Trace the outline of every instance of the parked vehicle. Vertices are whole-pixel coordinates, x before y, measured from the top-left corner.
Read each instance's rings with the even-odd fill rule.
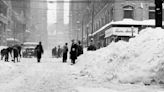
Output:
[[[37,44],[38,46],[38,43],[34,42],[26,42],[23,44],[22,53],[23,57],[26,58],[30,58],[35,57],[35,48]]]

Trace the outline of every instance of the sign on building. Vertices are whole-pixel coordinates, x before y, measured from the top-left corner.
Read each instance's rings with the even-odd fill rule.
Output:
[[[113,27],[109,29],[105,32],[105,38],[111,36],[111,35],[124,36],[136,36],[138,33],[138,28],[134,27]]]

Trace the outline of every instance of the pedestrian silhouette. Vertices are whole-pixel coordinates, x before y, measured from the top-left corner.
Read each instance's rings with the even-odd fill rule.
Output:
[[[40,43],[36,46],[35,50],[37,59],[38,64],[40,62],[43,52],[44,54],[43,48],[41,42],[38,42]]]

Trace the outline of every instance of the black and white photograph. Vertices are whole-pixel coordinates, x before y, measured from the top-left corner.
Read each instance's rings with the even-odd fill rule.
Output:
[[[164,0],[0,0],[0,92],[164,92]]]

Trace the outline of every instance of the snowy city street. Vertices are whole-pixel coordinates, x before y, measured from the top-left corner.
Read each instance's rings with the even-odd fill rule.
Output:
[[[99,82],[88,77],[76,74],[76,66],[72,66],[69,64],[63,64],[60,59],[44,58],[43,59],[41,63],[37,63],[35,59],[22,59],[20,63],[4,62],[6,63],[2,62],[0,64],[1,68],[0,83],[0,88],[1,92],[163,92],[157,87],[154,86],[146,87],[142,85],[131,85],[127,84],[127,85],[116,84],[112,84],[109,82]]]
[[[67,63],[62,63],[62,58],[52,58],[49,51],[45,51],[41,63],[37,63],[36,58],[22,58],[20,62],[16,63],[10,62],[5,62],[1,61],[0,64],[1,71],[0,80],[0,88],[1,92],[162,92],[164,91],[163,86],[164,88],[163,79],[163,71],[159,71],[164,68],[162,64],[163,57],[160,56],[164,55],[162,49],[164,49],[163,44],[164,46],[164,31],[159,28],[155,29],[147,28],[149,29],[142,30],[141,34],[127,43],[121,41],[117,43],[113,43],[109,46],[96,51],[85,51],[83,55],[78,58],[75,65],[71,65],[70,59]],[[143,48],[138,50],[134,50],[134,48]],[[122,48],[126,48],[123,52]],[[142,43],[142,45],[139,44]],[[141,52],[144,51],[144,53]]]
[[[164,0],[0,0],[0,92],[164,92]]]

